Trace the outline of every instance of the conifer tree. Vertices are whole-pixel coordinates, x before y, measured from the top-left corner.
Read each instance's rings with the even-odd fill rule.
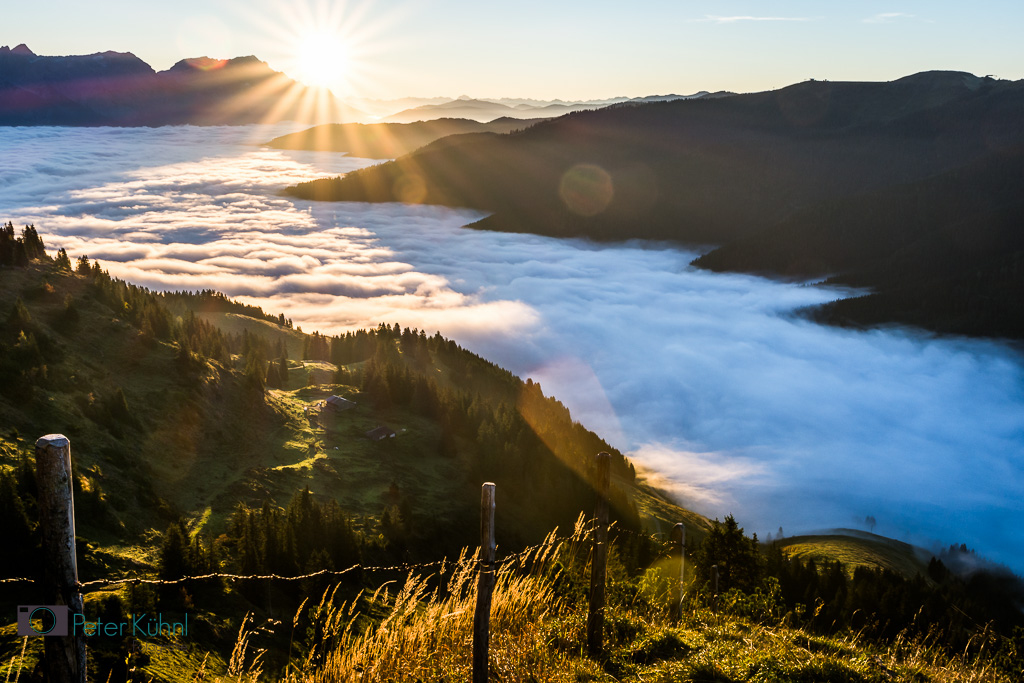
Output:
[[[63,272],[72,272],[72,267],[71,262],[65,249],[61,246],[58,250],[54,263],[57,270]]]
[[[723,591],[734,588],[747,592],[753,591],[759,584],[763,575],[763,562],[755,537],[747,539],[731,514],[726,517],[724,522],[715,524],[698,549],[695,560],[698,580],[703,582],[710,580],[712,566],[717,564],[720,580],[720,587]]]

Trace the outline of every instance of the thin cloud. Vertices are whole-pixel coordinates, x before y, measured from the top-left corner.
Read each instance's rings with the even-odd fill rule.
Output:
[[[740,504],[734,493],[734,487],[740,481],[749,486],[759,483],[763,485],[771,475],[764,464],[753,459],[733,456],[727,453],[707,453],[695,452],[659,443],[641,444],[631,455],[644,464],[644,475],[648,482],[672,493],[685,505],[692,508],[705,510],[707,515],[723,517]],[[682,468],[688,473],[684,481],[662,473],[677,471]]]
[[[877,24],[884,23],[892,23],[896,21],[915,18],[915,15],[906,13],[894,12],[890,12],[888,13],[880,13],[864,19],[862,23],[873,23]]]
[[[705,15],[705,17],[693,21],[726,24],[748,22],[807,22],[819,20],[821,17],[792,17],[737,15],[731,16]]]

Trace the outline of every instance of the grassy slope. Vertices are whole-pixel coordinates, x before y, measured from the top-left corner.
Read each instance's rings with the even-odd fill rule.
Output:
[[[214,325],[225,332],[233,334],[242,334],[244,330],[265,338],[272,344],[276,344],[279,338],[285,342],[288,358],[297,359],[302,357],[304,334],[293,329],[284,328],[268,321],[228,312],[196,312],[197,317],[201,318]]]
[[[690,593],[678,620],[669,615],[674,571],[654,568],[636,582],[610,573],[602,656],[587,655],[587,559],[591,539],[583,531],[557,545],[551,554],[517,572],[507,565],[499,570],[490,617],[489,681],[606,681],[704,683],[880,683],[888,681],[987,681],[1001,683],[1013,680],[1007,669],[998,670],[977,645],[950,657],[922,639],[900,638],[889,644],[871,644],[851,635],[832,637],[811,634],[794,625],[798,617],[769,610],[741,617],[730,605],[713,611],[694,593]],[[453,568],[445,592],[432,592],[424,578],[413,575],[387,593],[363,596],[346,603],[324,599],[317,608],[297,618],[300,628],[308,623],[316,633],[331,623],[337,639],[318,640],[319,658],[292,658],[294,682],[349,680],[358,672],[358,681],[453,681],[470,679],[476,571],[469,565]],[[254,680],[271,681],[275,677],[260,675],[256,665],[250,669]],[[378,626],[371,625],[362,615],[375,612]]]
[[[813,559],[817,562],[826,561],[841,561],[851,572],[858,566],[886,569],[909,578],[918,574],[927,575],[927,561],[933,555],[924,550],[900,541],[864,532],[851,530],[838,530],[837,534],[797,536],[778,540],[779,544],[787,555],[798,557],[804,560]]]
[[[436,442],[435,425],[401,411],[380,414],[364,405],[327,422],[328,430],[314,430],[302,410],[334,393],[357,395],[357,388],[330,385],[304,386],[311,367],[317,380],[332,376],[335,368],[327,363],[291,362],[289,389],[268,392],[268,409],[249,414],[231,400],[238,381],[222,368],[207,365],[205,386],[195,393],[181,383],[173,363],[177,349],[166,343],[141,344],[137,331],[85,296],[83,283],[72,275],[46,275],[55,292],[34,297],[29,294],[44,275],[38,266],[26,271],[0,271],[0,311],[5,319],[20,292],[33,319],[60,348],[61,360],[48,366],[51,377],[62,377],[70,386],[38,393],[29,404],[0,399],[0,457],[6,466],[15,463],[20,453],[30,453],[35,438],[45,433],[64,433],[71,438],[76,469],[81,477],[100,489],[122,524],[122,533],[113,532],[80,515],[79,527],[104,553],[142,561],[153,560],[153,531],[162,532],[171,516],[181,513],[214,534],[223,530],[223,521],[241,500],[255,505],[266,498],[284,505],[294,492],[307,485],[318,494],[337,498],[352,515],[376,517],[383,507],[382,494],[393,480],[417,494],[416,499],[445,515],[445,483],[457,477],[434,459],[411,457]],[[121,387],[130,407],[146,429],[126,429],[121,439],[86,417],[81,408],[90,395],[104,395]],[[301,334],[265,322],[230,314],[210,314],[205,317],[236,333],[243,328],[286,337],[290,356],[301,355]],[[69,336],[61,335],[48,326],[68,294],[76,298],[84,322]],[[362,433],[383,421],[403,431],[392,444],[372,444]]]

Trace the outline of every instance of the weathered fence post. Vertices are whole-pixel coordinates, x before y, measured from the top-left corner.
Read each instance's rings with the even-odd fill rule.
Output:
[[[52,605],[62,605],[68,608],[68,635],[44,637],[46,680],[73,683],[86,683],[86,651],[84,635],[73,635],[74,615],[83,613],[83,599],[78,587],[70,442],[64,435],[50,434],[39,438],[35,446],[37,475],[39,516],[44,556],[44,579],[46,583],[45,599]]]
[[[605,605],[605,588],[608,545],[608,495],[610,480],[610,454],[603,452],[596,455],[596,490],[598,495],[595,511],[595,526],[592,559],[590,599],[587,623],[587,633],[588,651],[591,657],[600,657],[603,652],[603,628]]]
[[[680,569],[678,589],[678,598],[675,602],[673,610],[673,618],[678,620],[682,618],[682,605],[685,594],[685,526],[682,522],[675,525],[675,535],[678,535],[680,547]]]
[[[488,675],[489,623],[492,594],[495,583],[496,566],[495,561],[496,546],[494,525],[495,505],[495,484],[490,482],[482,484],[481,497],[481,544],[479,561],[480,565],[477,588],[477,599],[474,620],[473,653],[473,683],[487,683]]]

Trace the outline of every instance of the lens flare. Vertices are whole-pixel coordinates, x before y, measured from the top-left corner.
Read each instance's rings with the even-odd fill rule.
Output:
[[[560,183],[559,192],[561,198],[567,207],[573,212],[583,216],[593,216],[605,210],[613,198],[614,192],[611,176],[603,169],[593,164],[577,164],[571,168],[563,175]]]
[[[223,59],[216,59],[205,57],[201,57],[199,58],[190,58],[185,60],[186,64],[195,69],[202,71],[213,71],[221,69],[227,64],[227,60]]]
[[[403,175],[394,182],[394,195],[402,202],[408,204],[418,204],[424,202],[428,193],[426,184],[420,175],[411,173]]]

